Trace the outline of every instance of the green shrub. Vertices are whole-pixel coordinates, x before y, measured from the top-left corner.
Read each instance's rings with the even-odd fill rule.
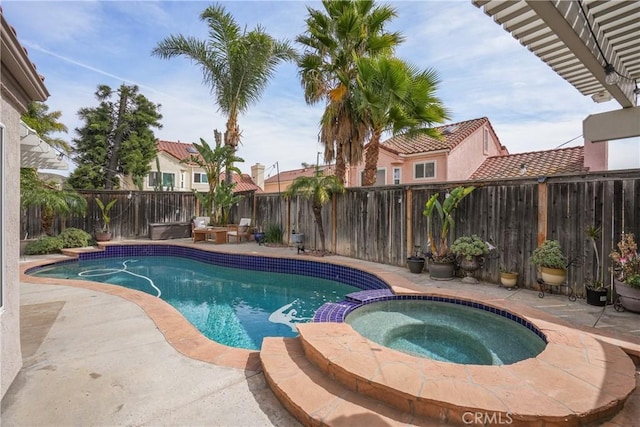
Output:
[[[91,239],[91,235],[83,230],[75,228],[68,228],[63,231],[58,237],[62,240],[64,248],[73,248],[89,246],[89,243]]]
[[[467,260],[471,261],[474,256],[480,256],[488,253],[489,249],[486,243],[476,235],[472,235],[470,236],[462,236],[455,240],[450,249],[451,252],[459,256],[464,256]]]
[[[282,243],[284,231],[279,225],[272,224],[267,226],[264,231],[265,235],[264,241],[267,243]]]
[[[563,253],[559,242],[555,240],[545,240],[539,247],[535,249],[530,259],[530,261],[533,265],[550,268],[565,269],[567,264],[567,260]]]
[[[60,252],[63,248],[63,241],[58,237],[44,236],[35,241],[28,244],[25,248],[25,255],[31,255],[55,253]]]

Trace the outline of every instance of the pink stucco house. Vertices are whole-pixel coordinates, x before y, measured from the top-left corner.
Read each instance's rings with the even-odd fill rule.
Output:
[[[443,137],[439,139],[426,136],[420,136],[412,138],[403,135],[395,136],[381,143],[378,164],[378,172],[376,185],[387,185],[467,180],[489,157],[508,155],[508,151],[500,141],[487,117],[444,125],[437,128]],[[347,172],[347,185],[353,187],[361,186],[364,169],[364,163],[352,165]]]

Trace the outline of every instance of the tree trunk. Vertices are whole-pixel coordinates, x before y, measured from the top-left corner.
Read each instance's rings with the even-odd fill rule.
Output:
[[[104,187],[109,190],[114,188],[114,182],[118,160],[118,151],[123,140],[125,131],[123,128],[124,117],[129,95],[128,88],[123,85],[120,91],[120,98],[118,114],[115,127],[115,133],[112,144],[111,153],[108,163],[108,167],[105,173],[105,180]]]
[[[376,183],[377,167],[378,158],[379,152],[379,143],[381,135],[380,132],[376,131],[372,135],[370,142],[366,150],[365,161],[365,168],[363,181],[362,186],[371,186]]]
[[[342,145],[339,143],[337,143],[335,161],[336,159],[335,166],[335,175],[343,186],[345,183],[346,167],[344,158]]]
[[[237,121],[237,116],[231,113],[226,124],[226,130],[224,136],[225,140],[225,144],[233,148],[233,153],[235,154],[237,150],[237,147],[240,141],[240,130]],[[232,177],[232,173],[229,168],[234,166],[232,164],[227,164],[225,172],[225,183],[230,184],[233,182]]]
[[[312,207],[312,208],[317,226],[321,242],[321,248],[322,252],[325,252],[325,237],[324,230],[322,222],[321,212],[322,206],[314,203]]]

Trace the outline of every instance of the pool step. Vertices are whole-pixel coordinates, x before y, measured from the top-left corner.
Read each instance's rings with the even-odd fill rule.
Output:
[[[488,414],[487,425],[511,424],[525,426],[556,425],[585,425],[609,418],[619,411],[635,386],[634,367],[628,356],[618,348],[582,334],[565,346],[553,342],[539,357],[504,366],[461,365],[414,357],[379,345],[361,336],[346,323],[298,323],[299,337],[278,345],[275,337],[264,339],[261,354],[263,369],[271,388],[287,409],[305,425],[386,425],[372,417],[390,417],[395,423],[409,422],[415,425],[467,425],[476,414]],[[548,334],[555,334],[554,327],[563,332],[563,326],[549,326]],[[562,384],[563,399],[558,399],[558,384]],[[371,417],[363,415],[370,410]]]
[[[325,303],[317,310],[314,316],[314,322],[343,322],[346,315],[354,308],[360,305],[379,300],[392,297],[395,295],[388,289],[377,289],[373,290],[365,290],[347,294],[344,301]]]
[[[379,400],[368,397],[349,389],[332,378],[307,359],[300,338],[264,338],[260,355],[266,380],[276,396],[290,413],[306,426],[348,426],[363,425],[405,426],[409,425],[424,426],[440,425],[434,421],[419,418],[391,407]]]

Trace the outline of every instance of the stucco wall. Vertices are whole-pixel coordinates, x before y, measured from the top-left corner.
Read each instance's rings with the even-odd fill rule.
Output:
[[[173,157],[163,152],[158,153],[160,168],[161,173],[173,173],[175,176],[174,191],[191,191],[193,187],[199,191],[209,191],[208,183],[193,183],[193,172],[195,171],[203,173],[205,172],[199,168],[195,169],[188,165],[180,163]],[[149,186],[148,176],[144,179],[143,188],[145,190],[154,190],[153,186]],[[154,159],[151,166],[151,172],[157,172],[157,164]],[[184,173],[184,182],[181,181],[181,174]]]
[[[2,184],[4,188],[3,207],[4,218],[3,229],[4,246],[2,250],[4,257],[2,279],[4,288],[3,297],[3,306],[0,310],[0,371],[1,393],[3,397],[22,365],[19,314],[20,307],[19,276],[19,203],[20,198],[19,185],[15,185],[19,176],[20,156],[19,122],[20,116],[14,107],[5,100],[3,92],[0,108],[0,121],[5,127],[3,146],[4,156],[4,161],[2,173]]]
[[[452,181],[467,180],[488,157],[500,155],[500,144],[488,125],[486,125],[477,130],[462,143],[452,149],[447,160],[448,166],[448,180]],[[485,153],[484,146],[484,130],[488,129],[488,149]]]
[[[586,140],[584,142],[584,166],[592,172],[595,171],[604,171],[608,170],[608,154],[609,150],[608,147],[609,141],[596,142],[596,143]]]

